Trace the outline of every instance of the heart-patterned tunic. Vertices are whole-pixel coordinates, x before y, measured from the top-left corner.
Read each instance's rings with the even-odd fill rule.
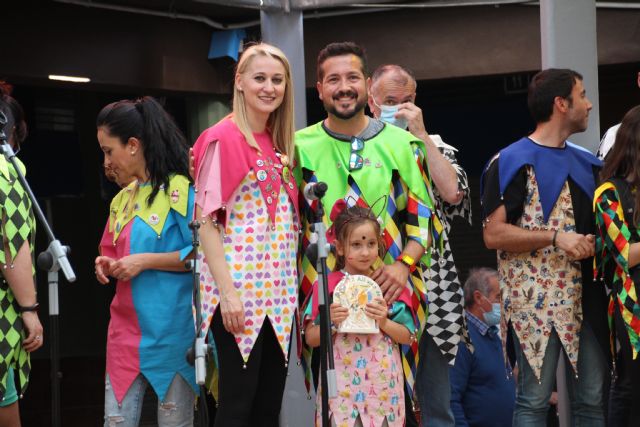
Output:
[[[248,361],[252,349],[266,318],[270,321],[285,357],[287,359],[293,323],[297,308],[297,270],[296,259],[298,244],[297,188],[286,164],[275,151],[269,133],[254,134],[261,151],[250,148],[231,119],[225,119],[204,133],[194,145],[197,175],[196,184],[198,191],[195,203],[202,209],[201,217],[213,216],[224,226],[223,243],[225,258],[235,287],[244,306],[245,330],[234,335],[244,362]],[[201,327],[207,330],[219,302],[219,291],[207,263],[201,262],[201,286],[203,323]],[[198,259],[206,261],[201,253]]]

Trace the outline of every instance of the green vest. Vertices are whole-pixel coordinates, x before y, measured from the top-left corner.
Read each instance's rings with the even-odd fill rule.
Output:
[[[302,184],[302,169],[308,169],[314,173],[318,181],[324,182],[329,186],[323,202],[328,213],[337,200],[344,197],[347,191],[347,184],[349,175],[353,178],[367,203],[371,205],[383,196],[388,196],[394,170],[398,172],[401,178],[412,192],[433,211],[433,200],[426,185],[421,171],[416,162],[414,148],[415,146],[422,151],[423,158],[426,151],[423,143],[408,132],[395,126],[387,125],[374,137],[365,141],[363,149],[358,152],[365,160],[364,166],[358,170],[350,171],[348,166],[351,149],[351,142],[338,140],[327,133],[320,122],[296,132],[295,138],[297,163],[294,172],[298,185]]]

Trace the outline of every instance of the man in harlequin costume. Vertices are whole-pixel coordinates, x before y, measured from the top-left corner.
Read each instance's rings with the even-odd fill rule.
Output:
[[[461,340],[470,345],[463,310],[463,293],[448,237],[451,231],[451,224],[456,216],[471,222],[471,201],[467,175],[458,162],[456,156],[457,149],[445,143],[440,136],[427,132],[421,109],[415,104],[417,83],[411,72],[400,65],[386,64],[379,67],[372,73],[368,105],[374,117],[407,130],[425,143],[428,164],[433,180],[435,210],[443,225],[443,251],[431,251],[431,265],[423,271],[423,279],[427,290],[428,308],[427,326],[420,342],[420,361],[416,383],[416,391],[421,413],[421,426],[426,427],[453,427],[455,423],[454,413],[450,407],[451,391],[448,368],[454,364]]]
[[[28,384],[30,369],[29,353],[41,347],[43,343],[43,329],[37,314],[38,306],[32,261],[35,227],[35,220],[28,195],[18,180],[15,168],[4,155],[0,155],[0,214],[2,221],[0,232],[3,248],[0,252],[0,338],[0,425],[19,425],[18,394],[22,396]],[[23,111],[19,104],[10,94],[10,86],[0,82],[0,111],[5,115],[7,122],[4,126],[0,126],[0,132],[4,131],[8,143],[16,152],[28,134]],[[21,161],[16,158],[18,165],[24,175],[25,169]],[[16,391],[16,381],[19,387]]]
[[[386,196],[388,205],[381,215],[386,250],[383,266],[374,272],[372,277],[381,287],[388,303],[394,302],[406,286],[411,287],[413,308],[418,315],[420,327],[416,332],[418,339],[426,321],[426,293],[421,273],[428,260],[424,250],[432,243],[439,246],[441,225],[433,215],[433,205],[423,142],[401,129],[364,115],[368,90],[366,57],[362,48],[351,42],[328,44],[318,55],[318,94],[328,114],[326,120],[296,132],[296,150],[297,162],[295,173],[300,189],[310,182],[326,182],[329,188],[322,202],[329,209],[339,198],[352,199],[367,206]],[[407,387],[407,395],[411,396],[418,358],[416,342],[409,346],[402,346],[403,362]],[[301,260],[301,298],[306,298],[317,276],[314,265],[304,254]],[[301,201],[301,216],[303,220],[303,249],[308,245],[310,235],[309,222],[313,205]],[[330,226],[330,220],[326,214],[323,220]]]
[[[514,426],[536,426],[545,424],[546,414],[555,380],[556,366],[560,355],[566,358],[567,377],[573,422],[577,425],[604,426],[603,393],[607,370],[607,334],[605,289],[593,281],[592,259],[594,252],[594,221],[591,205],[596,179],[596,174],[601,162],[586,150],[567,141],[568,136],[587,129],[589,111],[592,106],[586,95],[580,73],[564,69],[548,69],[535,74],[529,86],[528,106],[537,127],[532,134],[508,146],[492,159],[482,177],[481,188],[484,217],[484,238],[487,248],[498,250],[498,269],[502,288],[503,342],[510,333],[519,370]]]

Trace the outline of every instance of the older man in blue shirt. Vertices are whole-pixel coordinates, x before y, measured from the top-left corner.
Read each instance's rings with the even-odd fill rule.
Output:
[[[500,319],[499,288],[497,271],[487,268],[473,269],[464,285],[465,309],[469,332],[475,351],[471,354],[464,344],[460,344],[455,363],[450,369],[451,393],[451,408],[454,414],[456,427],[511,427],[515,398],[515,385],[512,374],[507,375],[498,327]]]

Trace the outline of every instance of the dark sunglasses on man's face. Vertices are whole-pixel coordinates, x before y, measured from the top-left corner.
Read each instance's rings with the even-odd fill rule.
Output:
[[[360,170],[363,166],[363,159],[362,155],[357,152],[361,151],[364,147],[364,141],[360,138],[354,136],[351,139],[351,151],[349,159],[349,169],[353,171],[354,170]]]

